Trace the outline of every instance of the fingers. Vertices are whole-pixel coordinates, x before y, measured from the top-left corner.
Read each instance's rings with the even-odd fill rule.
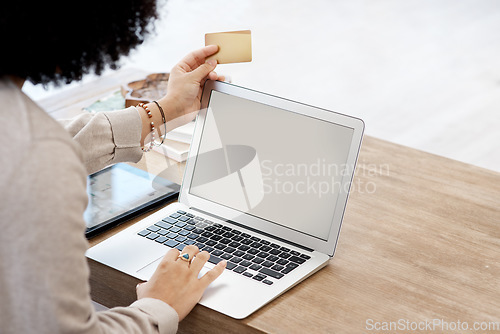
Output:
[[[175,249],[170,249],[165,255],[161,262],[171,262],[176,260],[179,255],[179,251],[178,250],[174,248]]]
[[[185,247],[184,247],[181,253],[181,255],[188,254],[189,256],[189,258],[185,260],[182,258],[178,259],[181,261],[188,263],[190,263],[191,260],[194,259],[196,254],[199,253],[199,250],[197,246],[193,245],[189,245]]]
[[[208,252],[204,251],[198,253],[194,259],[192,260],[191,265],[190,267],[198,274],[201,270],[208,260],[210,256]]]
[[[226,267],[227,263],[224,259],[223,261],[221,261],[213,268],[200,278],[200,282],[204,285],[205,289],[210,284],[217,278],[222,274]]]
[[[201,83],[201,81],[209,75],[215,68],[217,64],[216,60],[211,59],[213,60],[209,60],[198,67],[191,72],[191,74],[196,81]]]
[[[184,58],[181,62],[183,62],[187,64],[191,69],[194,69],[201,65],[205,63],[206,58],[214,54],[218,51],[218,46],[214,45],[210,45],[203,48],[194,51],[190,53],[186,56]]]

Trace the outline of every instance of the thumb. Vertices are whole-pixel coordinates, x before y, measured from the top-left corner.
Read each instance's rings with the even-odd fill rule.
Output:
[[[196,81],[200,82],[206,77],[207,77],[210,72],[214,70],[217,64],[217,61],[213,59],[210,59],[191,72],[191,74],[194,78]]]

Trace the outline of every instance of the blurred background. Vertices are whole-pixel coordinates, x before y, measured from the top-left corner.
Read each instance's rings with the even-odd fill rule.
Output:
[[[305,1],[293,0],[282,1],[262,0],[171,0],[161,6],[161,18],[156,24],[156,33],[122,62],[122,68],[131,68],[154,72],[168,71],[187,53],[203,46],[205,33],[248,29],[252,31],[253,59],[251,63],[218,65],[217,72],[231,77],[233,83],[260,91],[362,118],[366,124],[365,134],[500,172],[500,0],[352,0],[348,1],[314,0]],[[26,84],[23,90],[35,100],[49,96],[67,88],[42,87]],[[87,76],[83,82],[94,80],[94,76]]]

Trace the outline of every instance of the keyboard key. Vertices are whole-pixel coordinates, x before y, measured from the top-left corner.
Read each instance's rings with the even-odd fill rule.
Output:
[[[263,246],[261,243],[257,242],[253,242],[250,246],[254,248],[258,248],[257,249]]]
[[[156,231],[160,230],[160,227],[153,225],[147,228],[147,229],[153,232],[158,232]]]
[[[241,257],[245,254],[244,252],[240,250],[236,250],[233,254],[235,256]]]
[[[197,241],[200,242],[204,243],[208,241],[208,238],[202,236],[198,238]]]
[[[219,242],[226,244],[228,244],[232,241],[228,238],[222,238]]]
[[[275,264],[277,265],[272,266],[271,269],[279,272],[280,271],[284,269],[285,267],[281,265]]]
[[[300,257],[306,260],[309,260],[311,257],[305,254],[301,254]]]
[[[239,266],[233,270],[233,272],[240,273],[240,274],[246,271],[247,269],[247,268],[243,266]]]
[[[270,266],[274,265],[274,263],[269,261],[265,261],[261,264],[266,267],[272,267]]]
[[[230,232],[227,232],[222,235],[225,237],[230,239],[235,236],[234,235],[234,234]]]
[[[154,233],[150,233],[150,234],[145,237],[152,240],[153,240],[159,236],[158,234]]]
[[[215,264],[220,263],[218,262],[222,261],[222,259],[216,256],[212,255],[210,255],[210,257],[208,261],[209,262]]]
[[[193,233],[200,234],[201,234],[205,231],[204,230],[199,228],[195,228],[193,231]]]
[[[235,250],[235,248],[231,247],[227,247],[223,250],[227,253],[233,253]]]
[[[156,225],[164,229],[168,230],[171,226],[172,225],[164,222],[164,221],[160,221],[155,224]]]
[[[221,255],[221,259],[222,258],[226,260],[228,260],[232,258],[233,256],[230,254],[225,253]]]
[[[227,226],[222,226],[222,229],[226,231],[232,231],[232,228],[231,228]]]
[[[275,248],[272,249],[268,252],[273,255],[278,255],[282,252],[281,251]]]
[[[218,235],[212,235],[210,238],[213,240],[218,241],[222,239],[222,236]]]
[[[255,256],[250,254],[246,254],[242,257],[246,260],[252,260]]]
[[[265,240],[261,240],[260,242],[264,245],[268,245],[271,243],[269,241]]]
[[[251,236],[250,235],[246,233],[242,233],[241,236],[245,238],[250,238]]]
[[[265,258],[269,256],[269,254],[265,252],[259,252],[259,253],[255,255],[262,258]]]
[[[289,252],[290,250],[290,249],[285,247],[281,247],[278,249],[284,252]]]
[[[155,239],[155,241],[159,243],[162,243],[166,241],[167,240],[169,239],[163,236],[161,236]]]
[[[256,274],[256,275],[252,277],[254,279],[258,281],[261,281],[267,277],[267,276],[259,274]]]
[[[255,255],[259,253],[259,251],[257,249],[253,248],[249,249],[247,252],[250,254]]]
[[[234,230],[231,232],[237,235],[241,234],[243,232],[236,230]]]
[[[235,263],[238,263],[242,261],[242,258],[238,257],[233,257],[231,261]]]
[[[288,262],[289,264],[289,261],[284,259],[278,259],[280,260],[276,261],[277,264],[285,266],[283,265],[286,265]]]
[[[245,245],[249,245],[253,242],[249,239],[242,239],[240,242]]]
[[[261,239],[257,237],[254,236],[250,238],[252,241],[259,242]]]
[[[185,222],[191,225],[195,225],[195,223],[196,223],[194,219],[190,219],[187,221]]]
[[[175,227],[171,227],[170,231],[174,233],[178,233],[181,229],[177,227],[173,226]]]
[[[197,234],[192,233],[187,236],[189,239],[195,240],[200,236]]]
[[[175,248],[179,243],[177,241],[173,240],[169,240],[167,241],[163,244],[172,248]]]
[[[261,269],[262,267],[262,266],[258,264],[254,264],[250,266],[250,269],[257,271]]]
[[[260,271],[260,273],[262,273],[268,276],[272,277],[276,279],[279,279],[283,277],[284,275],[284,274],[277,272],[268,268],[262,268]]]
[[[227,245],[231,246],[229,247],[237,248],[241,245],[240,243],[233,241]]]
[[[215,230],[214,229],[213,233],[219,235],[221,235],[222,236],[225,232],[223,229],[219,228]]]
[[[265,280],[262,281],[264,284],[271,285],[274,283],[272,281],[268,280],[263,279]]]
[[[187,222],[190,218],[186,216],[182,216],[177,219],[182,222]]]
[[[260,247],[260,250],[266,252],[270,251],[271,249],[276,250],[268,246],[264,245],[265,246]],[[264,243],[262,242],[261,242],[262,244]]]
[[[247,267],[251,265],[252,263],[250,261],[244,260],[240,263],[242,267],[243,266]]]
[[[175,247],[180,251],[182,251],[186,245],[182,243],[181,243]]]
[[[289,262],[290,261],[300,264],[304,263],[306,260],[297,256],[292,256],[289,258]]]
[[[215,223],[212,225],[218,228],[222,227],[222,225],[218,223]]]
[[[184,242],[187,238],[183,236],[178,236],[178,237],[174,239],[179,242]]]
[[[182,228],[187,225],[186,223],[182,222],[178,222],[174,225],[180,228]]]
[[[186,213],[185,215],[191,218],[192,218],[196,217],[194,215],[190,213]]]
[[[264,259],[257,257],[251,261],[258,264],[259,264],[265,261],[264,260]]]
[[[168,231],[164,229],[160,229],[160,230],[156,232],[158,234],[164,236],[169,233]]]
[[[270,246],[274,248],[280,248],[280,246],[276,244],[272,243]]]
[[[186,225],[184,228],[185,230],[190,231],[194,230],[195,228],[194,226],[190,225]]]
[[[213,222],[209,220],[205,220],[206,223],[209,224],[213,224]]]
[[[143,236],[143,237],[151,233],[150,231],[146,229],[147,230],[143,230],[138,233],[138,235]]]
[[[163,221],[168,223],[171,224],[175,224],[176,220],[169,217],[164,217],[166,218],[162,219]]]
[[[203,249],[203,250],[208,252],[209,253],[213,252],[214,250],[215,249],[209,246],[205,246]]]
[[[195,243],[195,244],[198,248],[200,250],[205,249],[205,244],[201,243],[197,242],[199,243]]]
[[[189,239],[185,241],[184,240],[184,244],[188,245],[192,245],[196,242],[193,240]]]
[[[176,212],[183,215],[187,213],[186,212],[181,210],[179,210]]]
[[[242,245],[237,248],[242,251],[248,251],[246,250],[250,249],[250,247],[246,245]]]
[[[206,237],[208,238],[214,235],[213,233],[206,231],[200,234],[204,237]]]
[[[218,243],[216,241],[212,240],[207,240],[205,243],[206,245],[210,246],[214,246]]]
[[[285,252],[282,253],[278,255],[280,258],[287,259],[291,257],[291,254],[289,253],[283,253]]]
[[[215,245],[214,248],[221,250],[225,249],[227,246],[224,244],[219,243]]]
[[[171,239],[173,239],[177,237],[177,234],[172,232],[169,233],[165,236]]]
[[[277,256],[273,255],[269,255],[267,258],[268,261],[274,262],[279,259]]]
[[[251,273],[247,272],[243,272],[243,275],[250,278],[253,276]]]
[[[290,251],[291,254],[297,256],[301,255],[300,254],[299,252],[295,251],[291,250],[293,251]]]
[[[176,219],[181,216],[181,215],[177,213],[174,213],[169,216],[170,217]]]
[[[231,270],[233,270],[237,265],[231,262],[227,262],[227,264],[226,269]]]
[[[218,257],[222,255],[223,253],[223,251],[217,249],[213,251],[210,253]]]
[[[294,269],[296,268],[294,267],[284,267],[286,268],[282,270],[281,273],[286,274],[287,274],[293,270]]]

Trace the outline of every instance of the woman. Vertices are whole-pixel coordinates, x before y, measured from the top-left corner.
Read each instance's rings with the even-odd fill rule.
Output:
[[[96,313],[91,304],[88,279],[89,274],[85,254],[88,245],[84,236],[85,227],[83,213],[87,205],[86,175],[110,164],[126,161],[137,162],[149,147],[148,138],[154,124],[156,130],[163,129],[163,118],[169,126],[174,119],[183,119],[197,110],[202,86],[206,79],[218,79],[213,62],[205,62],[205,58],[218,51],[216,46],[206,47],[190,54],[171,70],[167,95],[155,103],[94,115],[85,114],[68,121],[56,122],[22,92],[21,87],[25,80],[41,84],[71,82],[92,71],[98,74],[107,66],[114,68],[120,56],[141,43],[157,13],[155,1],[87,1],[79,8],[77,3],[69,14],[65,2],[38,2],[27,4],[17,1],[4,4],[0,16],[0,27],[3,49],[0,64],[0,120],[1,193],[0,198],[0,333],[176,333],[178,322],[186,316],[201,297],[206,287],[224,271],[225,263],[221,263],[198,280],[198,274],[209,257],[208,253],[199,251],[195,246],[187,246],[183,251],[192,261],[179,260],[179,250],[169,250],[151,280],[137,287],[138,300],[129,306]]]

